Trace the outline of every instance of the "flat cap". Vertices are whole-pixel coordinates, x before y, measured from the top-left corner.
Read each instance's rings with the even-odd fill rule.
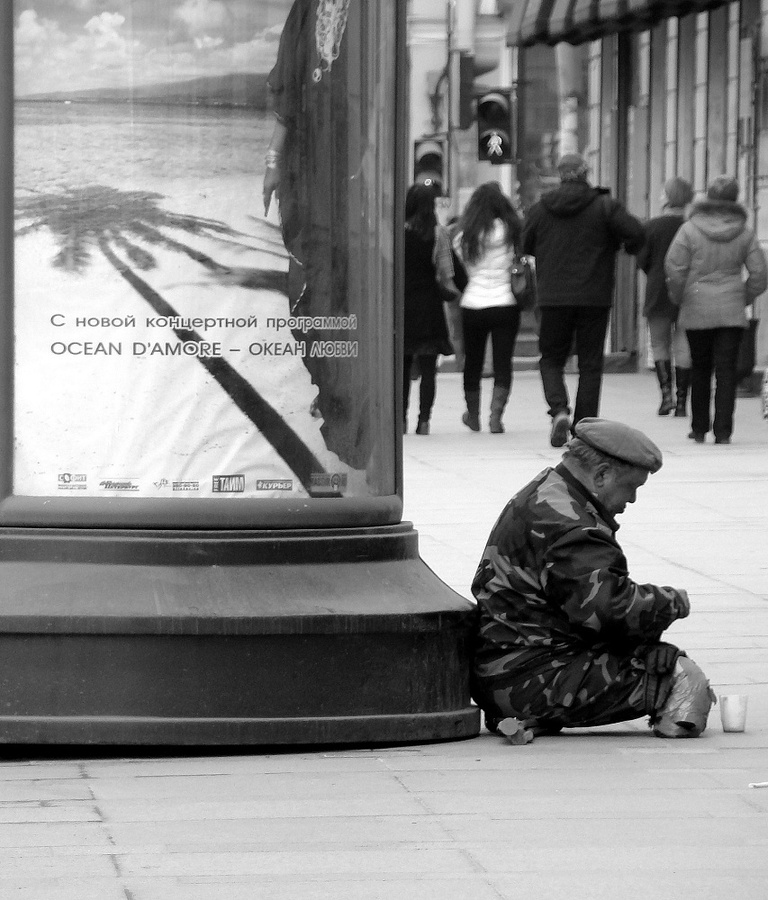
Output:
[[[662,454],[659,448],[644,434],[638,430],[622,423],[600,418],[587,417],[580,420],[573,429],[574,435],[592,448],[623,462],[654,473],[662,467]]]

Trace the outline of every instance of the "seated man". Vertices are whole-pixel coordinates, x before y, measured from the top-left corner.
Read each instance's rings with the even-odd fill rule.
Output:
[[[677,648],[659,639],[671,623],[690,614],[687,592],[675,588],[635,583],[629,576],[626,559],[615,537],[618,525],[614,518],[635,500],[637,491],[662,464],[661,452],[644,434],[623,424],[595,418],[581,419],[559,465],[544,470],[509,502],[493,528],[472,585],[479,611],[475,639],[472,693],[492,732],[504,718],[513,717],[533,735],[558,731],[564,727],[596,726],[650,715],[655,735],[667,737],[695,737],[704,730],[713,696],[703,672]]]

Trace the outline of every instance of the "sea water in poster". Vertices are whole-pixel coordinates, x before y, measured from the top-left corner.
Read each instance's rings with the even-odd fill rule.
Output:
[[[380,78],[366,79],[358,0],[16,0],[14,8],[15,102],[15,494],[35,496],[233,497],[362,496],[391,492],[392,461],[381,433],[391,431],[391,414],[376,396],[394,353],[379,302],[392,248],[378,246],[382,209],[368,152],[381,138],[360,85]]]

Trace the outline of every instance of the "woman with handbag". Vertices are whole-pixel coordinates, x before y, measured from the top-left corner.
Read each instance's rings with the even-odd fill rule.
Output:
[[[416,362],[420,378],[419,411],[416,435],[428,435],[430,418],[436,392],[437,356],[452,354],[443,303],[458,299],[459,292],[453,281],[454,274],[450,242],[447,232],[438,223],[435,211],[435,193],[432,187],[422,184],[414,184],[407,192],[405,210],[404,306],[403,405],[404,433],[406,430],[412,371]]]
[[[481,382],[487,339],[491,338],[494,382],[490,408],[489,430],[493,433],[503,433],[502,416],[509,397],[512,381],[512,361],[520,320],[520,309],[511,286],[516,247],[521,230],[521,222],[511,202],[503,193],[498,183],[490,182],[479,186],[471,196],[462,214],[454,244],[467,270],[468,282],[460,300],[465,354],[463,377],[466,411],[462,417],[463,423],[474,432],[480,431]]]

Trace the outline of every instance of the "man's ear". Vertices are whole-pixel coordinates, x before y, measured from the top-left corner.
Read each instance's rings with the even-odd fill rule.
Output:
[[[593,479],[596,487],[601,487],[604,485],[606,478],[612,468],[608,463],[602,462],[596,466],[593,472]]]

